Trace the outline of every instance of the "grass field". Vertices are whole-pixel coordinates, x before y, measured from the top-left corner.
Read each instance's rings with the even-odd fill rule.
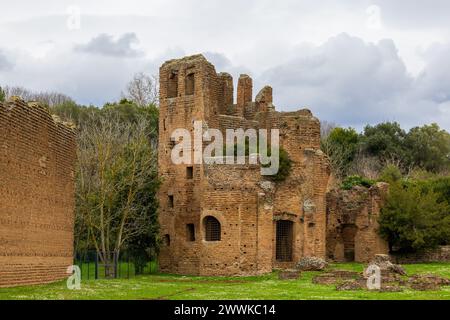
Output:
[[[361,290],[353,291],[337,291],[333,285],[322,285],[312,284],[312,277],[319,272],[303,272],[300,280],[278,280],[275,272],[269,275],[254,277],[193,277],[157,274],[153,275],[139,276],[129,279],[103,280],[83,280],[81,290],[67,290],[65,282],[61,282],[45,285],[9,288],[0,288],[0,299],[189,299],[296,299],[300,300],[309,299],[404,299],[450,299],[450,286],[442,287],[441,291],[418,291],[406,290],[402,292],[370,292]],[[433,264],[404,265],[408,275],[419,273],[431,273],[450,278],[450,263],[437,263]],[[355,264],[346,264],[332,265],[331,268],[347,270],[362,271],[364,265],[353,263]]]

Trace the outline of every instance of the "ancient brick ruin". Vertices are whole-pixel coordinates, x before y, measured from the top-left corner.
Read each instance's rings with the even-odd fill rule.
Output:
[[[328,193],[327,198],[327,235],[326,242],[328,259],[340,262],[348,262],[352,261],[363,262],[368,262],[377,254],[384,253],[388,253],[389,250],[387,242],[377,236],[378,224],[378,219],[383,201],[383,196],[388,192],[388,185],[384,183],[379,183],[369,188],[355,186],[350,190],[334,190]]]
[[[74,185],[75,137],[73,130],[50,115],[47,110],[35,103],[27,103],[17,98],[12,98],[9,102],[0,103],[0,287],[50,282],[66,277],[67,267],[73,264]]]
[[[159,169],[163,182],[159,195],[161,209],[159,213],[163,243],[160,255],[160,268],[164,272],[199,275],[248,275],[269,272],[274,268],[291,268],[301,258],[306,256],[327,257],[327,210],[327,193],[329,189],[330,173],[327,158],[320,149],[320,122],[306,109],[293,112],[277,112],[272,102],[272,87],[265,86],[253,99],[252,79],[247,75],[241,75],[238,81],[237,104],[233,101],[233,79],[228,73],[216,73],[215,67],[200,55],[165,62],[160,69]],[[202,120],[206,128],[218,128],[224,133],[226,129],[275,128],[280,129],[280,144],[288,153],[293,162],[291,173],[285,181],[275,183],[260,174],[260,166],[255,164],[235,165],[208,164],[186,165],[174,165],[171,160],[171,151],[175,143],[170,137],[173,129],[184,128],[193,131],[193,122]]]

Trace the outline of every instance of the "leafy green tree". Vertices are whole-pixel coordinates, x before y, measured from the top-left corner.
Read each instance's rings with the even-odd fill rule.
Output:
[[[450,169],[450,134],[444,130],[441,130],[437,124],[433,124],[425,126],[412,128],[407,135],[405,144],[408,149],[411,150],[412,156],[412,161],[419,167],[432,172],[437,172]]]
[[[360,140],[361,152],[365,153],[369,155],[378,157],[382,163],[394,163],[401,167],[406,167],[410,165],[411,158],[409,150],[405,145],[406,133],[397,122],[386,122],[373,126],[366,126]]]
[[[381,210],[379,221],[380,226],[379,232],[389,243],[391,250],[395,248],[402,251],[416,251],[429,248],[433,248],[439,245],[450,243],[450,208],[447,202],[440,201],[440,195],[432,190],[425,190],[418,185],[412,184],[395,183],[390,185],[390,190],[385,203]]]
[[[73,122],[76,126],[81,126],[85,123],[88,123],[89,117],[97,115],[101,113],[101,109],[94,106],[85,106],[79,105],[72,101],[65,101],[65,102],[55,105],[49,107],[50,112],[58,116],[63,120]]]
[[[155,104],[140,106],[132,101],[122,98],[119,102],[115,103],[108,103],[101,109],[101,113],[105,113],[111,116],[118,117],[121,121],[129,123],[136,123],[140,118],[144,118],[146,121],[146,129],[152,141],[156,143],[158,136],[158,128],[159,110]]]
[[[328,155],[333,173],[339,178],[344,178],[348,174],[350,166],[356,155],[359,138],[357,132],[352,128],[345,128],[337,127],[332,129],[326,138],[322,140],[321,147],[324,152]]]
[[[414,181],[413,183],[417,184],[423,190],[429,192],[427,191],[432,191],[438,194],[439,196],[438,201],[441,202],[447,202],[450,206],[450,177],[438,177],[440,178],[435,178],[424,180]]]

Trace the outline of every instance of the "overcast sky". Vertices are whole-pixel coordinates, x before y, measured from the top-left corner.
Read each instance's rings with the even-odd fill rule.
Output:
[[[267,83],[274,88],[274,102],[279,110],[292,110],[307,106],[321,119],[360,129],[364,124],[385,121],[399,121],[405,128],[426,123],[435,122],[450,131],[450,1],[446,0],[342,0],[303,1],[295,0],[207,0],[141,0],[118,1],[114,0],[42,0],[36,1],[14,0],[0,0],[0,85],[19,85],[35,90],[57,91],[70,95],[80,103],[101,105],[118,98],[126,83],[134,73],[141,71],[156,75],[159,65],[165,60],[202,52],[215,65],[217,70],[230,72],[236,79],[240,73],[247,73],[254,78],[254,95]]]

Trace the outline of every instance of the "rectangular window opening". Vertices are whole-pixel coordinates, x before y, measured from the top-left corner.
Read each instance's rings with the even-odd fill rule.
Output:
[[[169,195],[168,198],[168,204],[169,208],[173,208],[174,206],[174,197],[173,195]]]
[[[191,166],[189,167],[187,167],[186,170],[186,175],[187,179],[193,179],[193,167]]]
[[[188,242],[192,242],[195,241],[195,228],[194,224],[188,224],[186,225],[187,235],[187,240]]]

